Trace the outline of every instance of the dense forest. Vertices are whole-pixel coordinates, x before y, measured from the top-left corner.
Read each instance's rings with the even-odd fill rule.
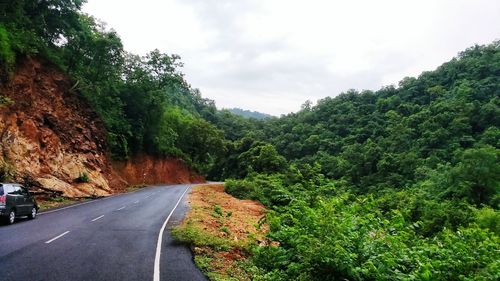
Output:
[[[498,280],[500,276],[500,127],[500,41],[486,46],[475,46],[466,50],[434,71],[422,73],[418,78],[404,78],[397,87],[385,87],[375,92],[350,90],[336,97],[321,99],[315,107],[306,102],[299,112],[253,125],[244,138],[233,143],[221,170],[224,178],[235,178],[226,182],[226,190],[237,197],[259,200],[271,210],[266,220],[270,225],[269,246],[257,246],[253,249],[254,277],[264,280]]]
[[[270,209],[265,221],[269,225],[268,244],[252,247],[252,264],[247,268],[257,280],[499,280],[500,273],[500,42],[469,48],[434,71],[424,72],[417,78],[405,78],[396,86],[389,86],[376,91],[350,91],[320,100],[314,107],[306,101],[299,112],[260,120],[236,115],[227,110],[217,110],[213,101],[203,98],[199,90],[189,85],[181,71],[182,63],[179,56],[154,50],[143,57],[126,52],[117,33],[98,20],[80,12],[82,0],[22,0],[0,4],[0,74],[2,81],[8,80],[17,62],[28,56],[56,65],[73,79],[74,87],[100,116],[107,128],[109,153],[115,159],[125,159],[139,153],[180,158],[210,179],[226,180],[226,191],[237,197],[259,200]]]

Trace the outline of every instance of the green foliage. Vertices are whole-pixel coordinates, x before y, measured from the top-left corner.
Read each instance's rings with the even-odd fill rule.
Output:
[[[468,149],[461,153],[460,159],[456,166],[452,168],[444,177],[448,177],[449,186],[446,191],[447,195],[462,198],[466,198],[477,205],[484,204],[489,204],[493,205],[493,198],[500,193],[500,150],[492,147],[483,147],[481,148]]]
[[[11,46],[7,48],[2,47],[2,55],[5,55],[5,50],[9,49],[17,55],[26,55],[41,54],[50,58],[55,63],[59,62],[58,52],[55,47],[63,45],[65,40],[69,38],[70,33],[75,30],[78,26],[79,11],[84,1],[78,0],[71,0],[67,1],[55,0],[40,1],[30,0],[25,0],[21,1],[11,1],[8,5],[4,4],[0,5],[0,27],[1,40],[0,41]],[[9,60],[13,63],[15,58],[9,54]],[[8,40],[2,40],[8,37]]]
[[[214,208],[214,212],[213,210],[212,216],[216,217],[220,217],[224,216],[224,214],[220,205],[215,205]]]
[[[0,75],[3,81],[6,79],[11,71],[13,66],[15,62],[15,54],[12,48],[10,41],[10,37],[8,32],[2,24],[0,24],[0,64],[2,68],[0,70]]]
[[[273,145],[278,153],[293,163],[302,164],[321,163],[323,174],[330,178],[345,180],[362,193],[381,188],[390,187],[403,188],[414,184],[426,176],[424,170],[435,170],[439,165],[458,164],[460,153],[478,144],[487,145],[499,150],[500,100],[497,94],[500,90],[499,70],[500,41],[486,46],[475,46],[460,54],[458,58],[444,64],[435,71],[423,73],[419,78],[404,79],[398,87],[385,87],[375,92],[350,90],[334,98],[329,97],[319,101],[316,106],[306,105],[300,112],[264,121],[254,121],[250,126],[229,115],[223,115],[222,125],[229,130],[239,132],[241,126],[246,126],[248,130],[228,150],[227,159],[235,159],[246,150],[239,149],[239,142],[249,137],[252,143],[262,141]],[[218,170],[222,178],[233,177],[241,178],[247,174],[229,173],[228,168]],[[482,203],[484,198],[470,199]],[[229,168],[236,166],[228,163]]]
[[[212,170],[212,177],[221,179],[228,178],[242,178],[252,173],[258,173],[269,174],[284,171],[288,165],[286,159],[278,153],[274,146],[268,143],[260,141],[254,141],[251,137],[246,137],[241,140],[236,142],[226,142],[226,150],[221,152],[216,164]]]
[[[228,145],[224,174],[237,179],[226,180],[226,191],[239,198],[257,199],[271,209],[266,219],[270,227],[267,246],[254,246],[253,262],[257,267],[253,278],[260,280],[499,280],[500,243],[499,239],[500,165],[500,103],[497,94],[500,90],[500,41],[489,45],[470,48],[435,71],[423,73],[419,78],[405,78],[398,87],[387,87],[375,92],[349,91],[337,97],[320,100],[316,106],[306,103],[300,112],[248,126],[252,132]],[[289,161],[287,167],[277,170],[255,171],[253,159],[259,148],[270,144]],[[226,167],[234,167],[247,172],[239,174]]]
[[[232,244],[226,239],[220,238],[216,236],[208,234],[208,233],[194,226],[192,222],[187,222],[185,226],[181,227],[177,227],[172,229],[172,234],[174,238],[180,241],[194,245],[199,246],[207,246],[217,250],[227,250],[231,248]]]
[[[3,159],[0,159],[0,182],[8,182],[12,180],[16,173],[15,167],[13,166],[8,162]]]
[[[14,102],[13,100],[7,97],[0,95],[0,107],[5,106],[7,106],[13,104]]]
[[[496,210],[489,207],[484,207],[480,209],[479,209],[475,212],[476,216],[476,221],[478,226],[484,229],[488,229],[493,232],[498,236],[500,236],[500,212]]]
[[[279,155],[273,145],[269,144],[254,144],[249,150],[242,153],[238,156],[238,161],[242,167],[247,167],[247,173],[253,172],[264,173],[274,173],[278,172],[283,171],[287,164],[285,159],[283,156]]]
[[[262,184],[260,176],[242,181],[227,181],[226,191],[239,193],[238,186],[246,188],[242,183],[253,184],[254,193],[259,193],[266,198],[263,202],[272,208],[267,218],[270,228],[268,238],[279,243],[254,247],[254,263],[260,270],[255,278],[266,280],[396,280],[405,279],[452,280],[463,278],[493,280],[497,278],[497,261],[500,257],[498,247],[500,240],[495,231],[498,224],[498,214],[488,207],[477,211],[466,202],[430,200],[431,194],[418,188],[401,191],[387,190],[379,194],[357,195],[347,192],[312,172],[309,178],[300,177],[300,170],[295,170],[296,176],[266,176],[268,182],[274,182],[272,191],[284,189],[281,193],[265,191],[268,187]],[[289,200],[278,200],[286,190]]]
[[[90,178],[88,174],[89,173],[84,172],[82,173],[80,173],[80,174],[76,180],[76,182],[83,183],[88,183],[90,182]]]
[[[253,182],[248,180],[233,180],[229,179],[225,181],[225,191],[230,194],[237,198],[242,199],[257,199],[254,195],[256,191],[256,187],[255,187]]]

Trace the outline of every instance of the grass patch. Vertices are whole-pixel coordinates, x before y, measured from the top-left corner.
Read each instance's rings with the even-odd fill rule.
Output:
[[[172,229],[172,233],[173,237],[182,242],[188,243],[200,247],[207,246],[215,250],[219,250],[226,251],[234,246],[231,242],[226,239],[215,236],[203,230],[200,226],[196,224],[191,220],[179,227]]]
[[[87,201],[86,199],[76,198],[71,198],[59,196],[58,197],[40,198],[40,197],[35,199],[37,199],[37,203],[39,207],[39,210],[42,211],[54,208],[62,207],[73,204],[81,202]]]
[[[139,184],[137,185],[133,185],[129,186],[126,188],[126,192],[133,192],[143,188],[147,186],[144,184]]]

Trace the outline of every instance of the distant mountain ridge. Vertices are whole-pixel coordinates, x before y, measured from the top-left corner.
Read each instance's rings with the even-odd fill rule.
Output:
[[[255,111],[246,110],[239,108],[232,108],[227,110],[231,112],[231,113],[248,118],[252,118],[259,119],[259,120],[273,117],[273,116],[268,114]]]

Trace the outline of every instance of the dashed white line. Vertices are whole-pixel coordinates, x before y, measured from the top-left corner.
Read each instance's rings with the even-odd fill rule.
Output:
[[[100,216],[91,220],[93,222],[98,220],[102,218],[103,217],[105,216],[103,215]]]
[[[170,218],[175,210],[190,187],[189,185],[182,194],[175,205],[166,219],[160,230],[158,238],[155,257],[154,268],[154,276],[153,280],[156,281],[160,281],[160,266],[161,250],[163,233]]]
[[[45,242],[45,244],[48,244],[56,240],[69,233],[71,231],[67,231],[63,233]]]
[[[139,203],[139,200],[138,200],[134,202],[132,203],[135,204]]]
[[[116,210],[120,211],[118,210],[122,210],[126,207],[124,206],[122,207]]]

